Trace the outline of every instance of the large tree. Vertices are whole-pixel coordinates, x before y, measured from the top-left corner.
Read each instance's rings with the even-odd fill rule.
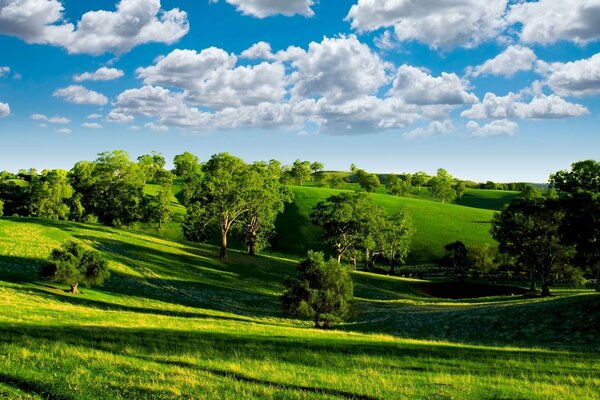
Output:
[[[444,169],[441,168],[437,170],[437,175],[430,179],[429,183],[431,194],[433,198],[442,202],[443,203],[453,201],[456,197],[456,192],[453,187],[453,177]]]
[[[415,230],[414,230],[411,217],[402,210],[400,210],[388,217],[385,231],[383,237],[383,256],[388,259],[390,266],[390,273],[395,274],[395,265],[399,265],[404,264],[410,251],[411,240]]]
[[[279,162],[273,160],[269,163],[258,162],[251,165],[250,170],[257,180],[255,193],[248,212],[244,214],[240,226],[240,230],[249,255],[254,255],[268,244],[268,240],[274,232],[275,228],[275,222],[277,215],[283,212],[285,203],[290,202],[292,198],[292,192],[285,186],[280,181],[282,170]]]
[[[595,270],[596,280],[596,290],[600,292],[600,163],[593,160],[588,160],[574,163],[569,171],[560,171],[554,174],[550,178],[551,185],[558,190],[566,195],[562,201],[566,214],[563,230],[564,237],[567,242],[576,246],[576,257],[579,264],[584,266],[589,265]]]
[[[81,282],[88,286],[95,285],[101,285],[110,275],[107,262],[99,256],[97,252],[87,250],[75,241],[69,241],[64,243],[61,247],[53,250],[49,258],[49,262],[41,269],[40,274],[43,279],[70,284],[70,293],[78,293],[78,286]]]
[[[159,185],[159,189],[156,194],[155,199],[155,204],[152,205],[152,218],[158,225],[158,229],[161,229],[163,224],[169,222],[171,219],[172,213],[170,207],[171,199],[173,195],[172,188],[174,176],[171,172],[163,169],[161,169],[155,172],[154,177],[155,182]]]
[[[220,234],[220,259],[227,259],[228,236],[234,225],[240,223],[245,215],[250,212],[256,201],[260,200],[259,196],[263,189],[261,185],[263,181],[257,171],[252,169],[240,159],[224,152],[213,156],[202,168],[203,175],[198,192],[199,198],[192,202],[194,206],[188,208],[185,223],[183,228],[187,238],[191,240],[199,235],[192,234],[191,226],[202,227],[203,234],[210,230],[217,230]]]
[[[61,170],[45,170],[38,176],[32,176],[29,188],[29,210],[31,215],[52,219],[68,219],[70,212],[68,201],[74,194],[73,187],[70,185],[67,171]]]
[[[155,180],[155,176],[158,172],[163,170],[166,163],[166,161],[163,155],[156,152],[152,152],[152,154],[148,154],[137,157],[139,167],[144,174],[147,182],[151,182]]]
[[[294,316],[312,317],[316,328],[328,329],[333,322],[339,321],[348,315],[353,297],[353,284],[350,276],[350,272],[346,267],[338,265],[334,260],[325,261],[323,254],[309,251],[307,258],[298,265],[296,280],[288,283],[286,289],[281,298],[284,310]]]
[[[174,172],[176,176],[181,177],[185,176],[191,173],[199,171],[199,161],[198,157],[193,154],[188,152],[183,153],[175,156],[173,161],[174,167]]]
[[[356,181],[362,189],[368,192],[374,192],[381,185],[381,181],[377,175],[366,172],[365,170],[360,169],[356,171]]]
[[[560,232],[566,214],[557,200],[539,198],[537,199],[517,199],[507,206],[500,214],[496,214],[492,223],[492,235],[500,243],[499,250],[513,257],[520,266],[529,270],[530,284],[530,292],[535,295],[536,289],[536,275],[540,277],[542,284],[542,296],[550,296],[551,273],[569,262],[572,256],[572,248],[563,243]]]
[[[312,171],[312,166],[311,162],[307,161],[296,160],[291,167],[289,173],[295,184],[296,183],[303,187],[304,182],[310,179]]]
[[[311,214],[311,219],[312,223],[322,227],[324,232],[323,239],[335,249],[338,263],[341,262],[344,255],[347,250],[358,247],[365,236],[365,232],[368,232],[371,228],[375,207],[370,197],[365,194],[344,192],[330,197],[325,201],[319,202],[314,208]]]

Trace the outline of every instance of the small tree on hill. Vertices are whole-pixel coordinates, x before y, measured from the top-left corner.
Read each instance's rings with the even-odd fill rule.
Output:
[[[443,203],[451,201],[456,198],[456,192],[453,187],[453,179],[451,175],[444,169],[441,168],[437,170],[437,175],[430,180],[429,183],[431,194],[433,198],[438,200]]]
[[[316,253],[309,250],[307,258],[298,265],[296,280],[287,284],[287,288],[281,298],[282,304],[285,311],[294,316],[307,317],[312,317],[316,328],[328,329],[333,322],[341,321],[348,315],[353,297],[353,285],[348,268],[337,264],[334,260],[325,261],[323,253]]]
[[[424,171],[420,171],[415,173],[412,177],[412,182],[416,187],[417,185],[419,196],[421,192],[421,188],[427,181],[427,175]]]
[[[63,244],[60,248],[53,250],[50,256],[49,261],[42,269],[40,274],[43,279],[70,284],[70,293],[78,293],[78,287],[79,283],[83,283],[88,286],[95,285],[101,285],[110,275],[107,262],[100,257],[97,252],[92,251],[88,251],[76,242],[68,241]]]
[[[170,206],[172,194],[172,187],[174,176],[170,171],[164,170],[155,171],[155,179],[160,187],[155,197],[156,204],[153,206],[152,218],[158,225],[158,229],[161,229],[163,224],[169,222],[171,219],[172,213],[170,209]]]
[[[312,164],[308,161],[296,160],[289,171],[289,173],[294,181],[301,186],[303,186],[304,182],[310,179],[311,174],[312,170]]]
[[[174,167],[174,171],[175,175],[181,177],[198,171],[199,167],[199,161],[198,157],[193,154],[188,152],[183,153],[175,156],[173,161]]]
[[[460,201],[462,198],[466,192],[467,186],[465,182],[463,181],[458,181],[453,187],[455,192],[456,198],[458,198]]]
[[[381,184],[380,180],[378,176],[374,174],[368,173],[364,170],[360,169],[356,171],[356,178],[357,182],[361,188],[367,192],[374,192]]]
[[[404,264],[409,253],[410,249],[411,239],[415,231],[412,224],[412,220],[409,215],[400,210],[388,217],[387,229],[384,233],[383,254],[388,260],[390,264],[390,273],[395,274],[395,265],[399,265]]]

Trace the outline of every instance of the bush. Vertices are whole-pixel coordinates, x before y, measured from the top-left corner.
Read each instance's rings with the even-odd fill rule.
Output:
[[[294,316],[307,317],[313,317],[316,328],[329,328],[333,322],[341,321],[348,315],[353,295],[353,285],[348,267],[339,264],[334,260],[325,261],[323,253],[309,251],[307,258],[297,266],[297,279],[287,284],[287,288],[282,297],[282,304],[285,311]]]

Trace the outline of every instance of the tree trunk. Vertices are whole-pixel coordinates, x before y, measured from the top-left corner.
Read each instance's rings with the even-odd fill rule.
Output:
[[[366,249],[365,254],[365,271],[369,270],[370,258],[370,250],[368,249]]]
[[[222,229],[221,234],[221,245],[219,258],[222,260],[226,261],[227,259],[227,236],[228,232],[227,229]]]
[[[256,256],[256,240],[257,234],[253,232],[251,233],[250,234],[248,240],[248,255],[254,256],[255,254]]]
[[[551,296],[550,290],[549,287],[549,274],[544,272],[541,273],[542,283],[542,289],[541,296],[543,297],[547,297]]]
[[[341,264],[342,259],[343,255],[343,251],[339,251],[338,249],[337,254],[337,263],[340,264]]]
[[[600,292],[600,260],[596,262],[596,268],[597,272],[596,277],[596,291],[599,292]]]
[[[71,284],[71,287],[69,291],[70,293],[77,294],[79,293],[78,288],[78,283],[74,283],[76,284]]]
[[[315,318],[314,320],[315,324],[315,328],[319,329],[320,327],[320,315],[317,313],[315,313]]]
[[[530,294],[535,295],[537,291],[535,273],[534,269],[530,267],[529,272],[530,285],[530,289],[529,290]]]

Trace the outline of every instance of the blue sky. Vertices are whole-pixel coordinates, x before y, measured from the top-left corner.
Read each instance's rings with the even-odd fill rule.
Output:
[[[333,0],[219,0],[102,0],[91,2],[68,0],[2,0],[0,10],[0,169],[41,168],[70,168],[77,159],[93,159],[101,150],[124,149],[134,157],[155,150],[169,158],[188,150],[204,158],[225,150],[249,161],[276,158],[287,164],[298,158],[324,161],[328,169],[347,169],[351,163],[376,172],[433,172],[441,166],[462,179],[545,182],[549,174],[581,159],[598,158],[600,105],[600,25],[593,16],[600,15],[600,0],[479,1]]]

